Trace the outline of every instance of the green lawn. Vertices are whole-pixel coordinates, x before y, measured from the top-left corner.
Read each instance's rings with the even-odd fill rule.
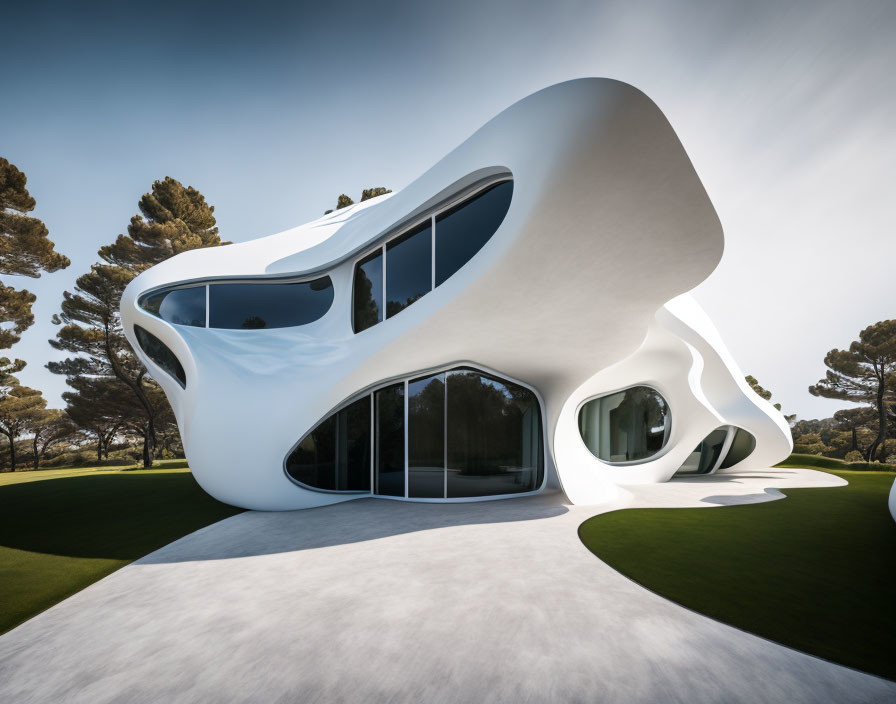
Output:
[[[239,512],[236,508],[218,502],[201,490],[188,469],[166,468],[164,464],[161,468],[148,470],[97,468],[57,469],[0,474],[0,634],[134,560],[204,526]]]
[[[896,680],[896,525],[887,509],[887,497],[895,476],[892,472],[831,471],[849,482],[847,487],[785,490],[787,498],[763,504],[693,509],[626,509],[596,516],[583,523],[578,534],[589,549],[619,572],[658,594],[705,615],[772,640],[839,663]]]

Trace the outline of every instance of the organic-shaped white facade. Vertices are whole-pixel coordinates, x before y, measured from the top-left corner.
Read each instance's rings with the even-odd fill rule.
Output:
[[[675,474],[770,466],[787,456],[793,446],[784,417],[751,390],[707,317],[687,294],[719,264],[724,239],[718,218],[677,136],[655,104],[630,85],[607,79],[581,79],[545,88],[503,111],[405,189],[339,210],[295,229],[249,242],[183,253],[141,274],[126,289],[121,306],[124,333],[171,401],[193,474],[206,491],[226,503],[263,510],[304,508],[371,495],[410,500],[451,501],[501,497],[560,487],[573,503],[597,503],[615,498],[618,485],[669,480]]]

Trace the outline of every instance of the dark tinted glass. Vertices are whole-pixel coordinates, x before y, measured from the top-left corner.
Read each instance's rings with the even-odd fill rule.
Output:
[[[382,303],[383,291],[382,268],[382,250],[378,250],[356,264],[353,289],[353,327],[355,332],[359,332],[374,325],[383,319],[383,308]]]
[[[405,492],[404,471],[404,385],[400,383],[382,389],[374,393],[376,418],[375,477],[375,493],[383,495],[404,496]]]
[[[496,495],[533,491],[540,486],[543,475],[543,456],[540,412],[537,400],[532,392],[513,383],[499,380],[472,370],[450,371],[447,376],[447,494],[448,498]]]
[[[229,329],[254,329],[287,327],[303,325],[321,318],[329,309],[334,297],[332,281],[326,276],[309,282],[265,284],[259,283],[211,284],[209,288],[210,327]]]
[[[139,301],[139,306],[148,312],[170,323],[175,324],[204,327],[206,323],[206,290],[204,286],[196,287],[164,290],[151,293],[141,297]]]
[[[408,493],[409,497],[428,498],[442,498],[444,494],[445,471],[444,442],[445,374],[440,374],[408,382]]]
[[[141,327],[134,325],[134,332],[140,347],[151,360],[173,377],[185,388],[186,378],[184,368],[174,353],[158,338]]]
[[[370,491],[370,396],[365,396],[324,420],[297,446],[287,459],[286,468],[291,477],[302,483],[312,487],[334,491]]]
[[[748,457],[754,451],[756,444],[756,439],[752,434],[742,428],[737,428],[732,442],[727,455],[721,464],[719,469],[726,469],[740,462]]]
[[[471,199],[436,217],[436,270],[435,285],[439,285],[458,270],[477,253],[498,228],[506,215],[510,205],[513,189],[513,181],[506,181],[492,187]]]
[[[655,390],[645,386],[636,386],[588,402],[582,406],[579,415],[579,429],[585,444],[596,457],[607,462],[627,462],[643,460],[653,456],[663,448],[668,439],[671,421],[665,399]]]
[[[337,425],[335,413],[323,421],[312,430],[293,451],[288,458],[286,468],[290,476],[303,484],[320,489],[335,490],[336,431]]]
[[[392,317],[430,291],[432,287],[432,237],[430,224],[426,223],[407,234],[388,243],[386,254],[386,318]]]

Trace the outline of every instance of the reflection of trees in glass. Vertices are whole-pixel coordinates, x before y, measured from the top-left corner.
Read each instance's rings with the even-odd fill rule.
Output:
[[[378,322],[378,307],[372,296],[372,283],[363,270],[359,268],[355,280],[355,326],[357,330],[362,330],[375,324]]]
[[[392,300],[387,301],[387,318],[393,316],[402,310],[406,308],[421,298],[426,292],[417,294],[406,299],[404,303]]]
[[[381,291],[382,262],[381,255],[376,255],[365,261],[359,262],[355,269],[353,296],[353,320],[355,332],[359,332],[379,323]],[[368,275],[367,269],[379,273],[379,280],[375,291],[374,283]]]
[[[245,319],[242,323],[241,327],[244,329],[261,329],[266,327],[266,321],[262,318],[258,316],[250,316]]]
[[[509,382],[500,382],[471,371],[458,371],[449,373],[447,388],[448,467],[463,474],[474,475],[503,473],[523,466],[525,437],[524,414],[537,402],[530,391]]]

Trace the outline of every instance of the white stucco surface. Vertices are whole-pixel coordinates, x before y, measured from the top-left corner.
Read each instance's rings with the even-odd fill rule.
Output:
[[[296,512],[247,512],[200,530],[123,569],[0,637],[0,702],[42,702],[477,702],[879,702],[896,700],[896,685],[789,649],[700,616],[639,587],[598,560],[578,539],[577,528],[587,516],[619,506],[715,506],[780,498],[781,487],[840,485],[838,478],[808,470],[788,469],[744,472],[622,488],[617,503],[600,507],[570,506],[560,492],[490,503],[420,504],[369,499]]]
[[[234,245],[183,252],[145,271],[129,284],[120,301],[123,329],[135,351],[164,390],[175,414],[191,469],[202,488],[221,501],[255,510],[291,510],[353,499],[352,495],[316,492],[289,480],[283,463],[297,443],[340,406],[379,386],[456,366],[475,365],[536,389],[541,400],[547,486],[561,488],[572,504],[595,504],[614,499],[619,481],[657,482],[669,479],[707,435],[722,426],[736,426],[754,435],[757,448],[734,467],[748,469],[774,465],[789,455],[793,444],[784,417],[750,389],[712,323],[687,293],[706,278],[720,261],[724,247],[723,227],[680,141],[659,107],[635,87],[610,79],[584,78],[549,86],[508,107],[402,190],[330,214],[285,232]],[[355,334],[352,324],[354,266],[358,260],[479,183],[513,177],[513,196],[505,217],[481,250],[451,276],[396,315]],[[139,306],[140,296],[172,286],[314,278],[326,274],[332,280],[334,300],[328,311],[315,321],[293,327],[262,329],[222,329],[173,325]],[[669,403],[672,430],[662,452],[641,463],[620,468],[601,461],[588,450],[578,430],[577,410],[588,399],[642,384],[654,387]],[[134,335],[135,324],[157,337],[181,361],[186,381],[184,387],[145,353]],[[252,439],[245,442],[221,442],[228,437]]]

